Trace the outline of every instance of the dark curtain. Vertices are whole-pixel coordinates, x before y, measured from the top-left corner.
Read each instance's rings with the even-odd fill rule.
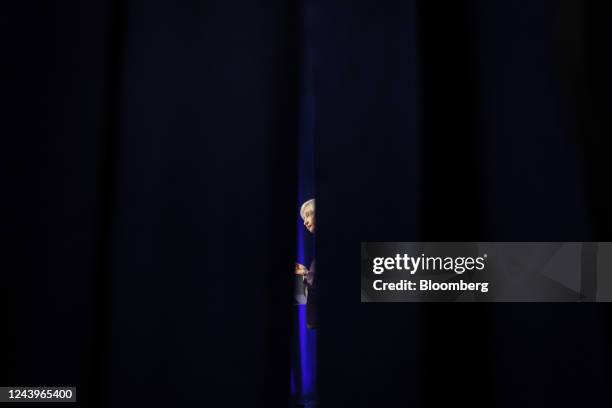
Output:
[[[315,42],[316,174],[318,206],[317,265],[320,282],[320,393],[323,406],[503,406],[610,406],[612,323],[608,304],[359,304],[360,241],[611,241],[612,237],[610,218],[610,117],[612,39],[607,7],[589,2],[568,1],[352,2],[345,2],[312,1]]]
[[[360,241],[611,241],[610,192],[611,30],[608,6],[575,0],[487,1],[305,1],[305,14],[294,1],[66,1],[58,2],[10,2],[3,5],[2,22],[5,109],[2,123],[3,227],[2,283],[3,351],[0,358],[0,385],[77,385],[80,406],[286,406],[289,400],[291,313],[295,231],[300,90],[312,88],[317,212],[317,271],[319,282],[319,392],[322,406],[611,406],[610,307],[602,304],[359,304]],[[309,61],[302,61],[301,44],[310,44]],[[313,71],[299,75],[303,62]]]
[[[3,14],[4,61],[12,70],[2,90],[9,105],[2,123],[3,159],[8,175],[2,213],[9,243],[2,258],[3,350],[0,365],[0,385],[75,385],[80,406],[130,407],[211,406],[286,406],[289,398],[289,356],[297,190],[296,185],[299,50],[295,46],[298,40],[297,8],[292,2],[202,1],[94,1],[15,2]]]

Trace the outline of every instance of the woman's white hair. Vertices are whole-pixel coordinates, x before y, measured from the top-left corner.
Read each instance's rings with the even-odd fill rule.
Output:
[[[314,198],[308,200],[302,204],[300,211],[300,215],[303,220],[304,220],[306,216],[306,210],[307,212],[310,208],[314,213],[315,209],[315,200]]]

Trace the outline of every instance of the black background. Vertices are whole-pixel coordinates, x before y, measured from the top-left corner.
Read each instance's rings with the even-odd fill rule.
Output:
[[[317,269],[320,279],[320,394],[322,406],[437,406],[450,403],[477,406],[610,406],[611,323],[607,304],[466,305],[359,304],[359,245],[361,241],[611,241],[610,191],[611,31],[604,5],[576,1],[309,1],[305,2],[187,1],[94,1],[8,2],[2,14],[3,60],[10,73],[3,78],[2,165],[3,172],[2,229],[7,241],[2,250],[2,340],[0,380],[1,385],[77,385],[81,406],[285,406],[289,398],[289,336],[295,217],[297,139],[302,45],[312,46],[317,207]]]

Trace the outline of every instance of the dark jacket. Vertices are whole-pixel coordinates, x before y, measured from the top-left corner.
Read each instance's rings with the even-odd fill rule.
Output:
[[[310,268],[308,274],[304,278],[304,282],[306,287],[307,293],[307,301],[306,308],[307,318],[307,327],[310,329],[317,327],[317,302],[318,304],[317,287],[315,277],[315,261],[313,261]]]

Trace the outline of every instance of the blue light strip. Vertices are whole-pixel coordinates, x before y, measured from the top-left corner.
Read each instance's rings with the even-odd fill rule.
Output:
[[[311,198],[315,198],[314,183],[314,145],[313,141],[314,125],[314,94],[311,45],[308,40],[308,8],[307,1],[301,1],[302,17],[302,33],[303,45],[302,50],[300,106],[297,166],[298,164],[298,201],[296,210],[297,224],[297,261],[310,269],[314,256],[314,249],[312,236],[305,228],[299,214],[299,209],[302,203]],[[292,368],[292,395],[296,401],[303,403],[315,401],[316,397],[316,330],[307,329],[307,317],[306,304],[295,305],[296,309],[297,328],[293,344],[299,353],[299,357],[292,363],[300,366]]]

